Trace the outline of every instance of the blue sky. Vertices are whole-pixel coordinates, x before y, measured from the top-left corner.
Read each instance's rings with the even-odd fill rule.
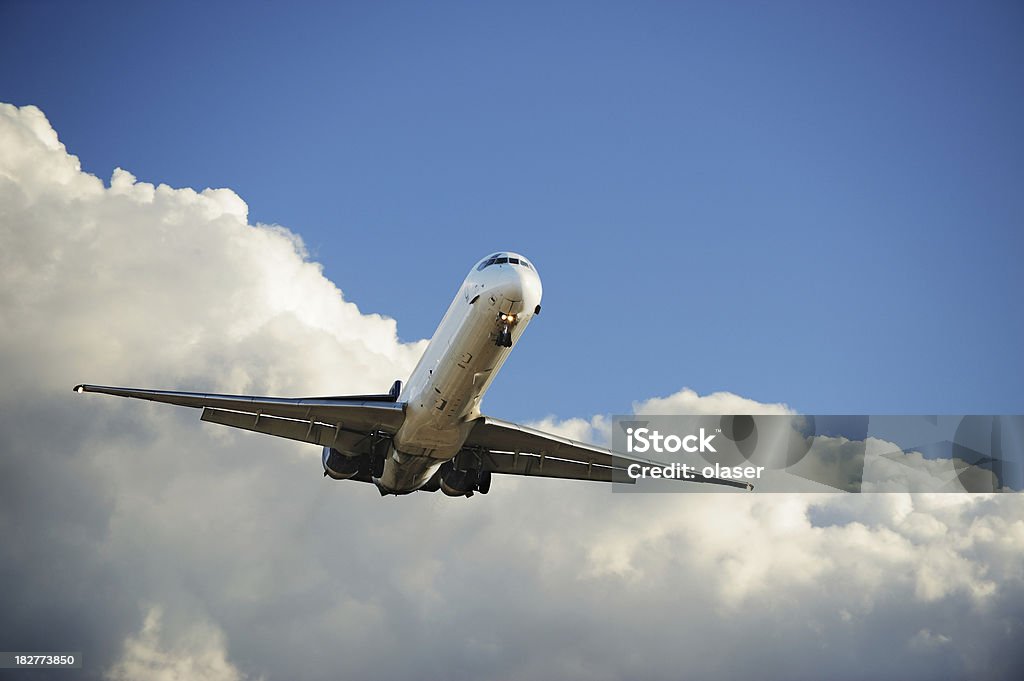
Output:
[[[0,101],[39,105],[85,169],[107,179],[117,165],[147,181],[197,187],[230,187],[249,203],[251,220],[283,224],[301,235],[328,275],[363,310],[395,317],[403,340],[429,336],[470,265],[489,251],[509,248],[529,255],[545,280],[544,313],[530,328],[485,402],[488,412],[516,419],[628,411],[631,402],[690,386],[701,393],[724,390],[813,413],[1022,413],[1024,165],[1024,10],[1019,3],[368,3],[356,4],[102,3],[10,2],[0,5]]]

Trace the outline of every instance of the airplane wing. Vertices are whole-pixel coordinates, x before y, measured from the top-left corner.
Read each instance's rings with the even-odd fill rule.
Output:
[[[376,435],[395,435],[404,420],[404,404],[395,402],[401,386],[396,385],[389,394],[327,397],[283,398],[151,390],[81,384],[73,388],[78,393],[91,392],[204,409],[200,420],[351,452],[368,452]],[[482,417],[475,422],[459,457],[473,457],[465,462],[476,468],[502,474],[626,483],[636,483],[625,471],[630,464],[660,465],[656,462],[622,456],[612,451],[491,417]],[[738,481],[703,476],[695,472],[689,481],[752,489],[751,485]]]
[[[396,385],[388,395],[363,395],[343,397],[280,398],[150,390],[81,384],[73,388],[78,393],[91,392],[133,398],[203,409],[201,420],[319,445],[356,451],[358,443],[377,433],[393,435],[404,421],[404,405],[395,401],[400,387]]]
[[[656,462],[624,456],[605,448],[583,443],[518,424],[484,416],[476,421],[466,441],[462,456],[474,456],[478,468],[506,474],[612,482],[635,483],[626,473],[626,468],[633,463],[644,465],[664,465]],[[705,476],[693,472],[694,477],[684,481],[716,484],[746,489],[753,489],[751,484],[739,481]]]

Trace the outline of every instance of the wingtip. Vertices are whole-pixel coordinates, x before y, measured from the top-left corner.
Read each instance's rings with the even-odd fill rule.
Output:
[[[80,393],[86,392],[85,391],[85,385],[83,384],[79,384],[75,386],[74,385],[73,392]]]

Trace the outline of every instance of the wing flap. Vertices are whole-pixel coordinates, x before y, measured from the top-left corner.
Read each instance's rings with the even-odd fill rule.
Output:
[[[567,460],[536,456],[528,454],[513,454],[497,452],[481,452],[473,455],[475,467],[495,473],[526,476],[632,484],[636,482],[626,474],[625,470]]]
[[[365,433],[347,430],[331,424],[314,421],[302,421],[205,407],[201,417],[202,421],[317,445],[330,447],[355,455],[371,452],[372,438]]]

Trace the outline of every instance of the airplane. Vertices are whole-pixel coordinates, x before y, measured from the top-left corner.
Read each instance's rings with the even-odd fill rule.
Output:
[[[479,410],[482,398],[529,323],[541,312],[542,284],[537,270],[526,257],[512,252],[496,252],[473,265],[408,381],[396,380],[387,394],[286,398],[150,390],[83,384],[74,386],[75,393],[100,393],[202,409],[201,420],[321,446],[324,477],[373,483],[382,496],[439,491],[454,498],[489,492],[492,474],[625,483],[637,482],[626,473],[629,464],[658,464],[485,415]],[[690,481],[752,489],[746,482],[695,475]]]

